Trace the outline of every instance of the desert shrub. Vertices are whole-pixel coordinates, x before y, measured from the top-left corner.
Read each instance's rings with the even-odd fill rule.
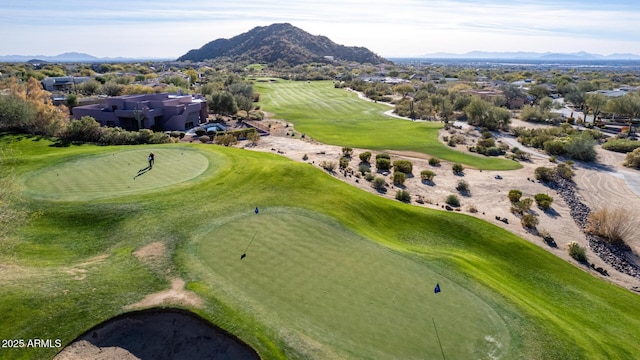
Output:
[[[477,207],[475,205],[471,204],[469,205],[468,206],[468,212],[473,213],[477,213],[478,211]]]
[[[465,144],[466,140],[464,135],[459,134],[455,134],[457,135],[452,136],[449,141],[453,142],[455,144]]]
[[[248,132],[246,136],[247,140],[253,145],[257,145],[260,139],[260,134],[256,131],[251,131],[253,132]]]
[[[389,170],[391,166],[391,163],[389,159],[383,158],[380,158],[376,159],[376,168],[378,171],[382,171]]]
[[[521,223],[523,227],[530,228],[534,228],[538,225],[539,221],[537,217],[535,215],[531,214],[526,214],[521,217]]]
[[[557,139],[553,139],[555,140],[551,140],[544,142],[543,147],[544,151],[548,154],[553,155],[563,155],[567,153],[567,144],[565,141]]]
[[[549,162],[556,163],[557,159],[555,156],[550,156],[548,159]]]
[[[567,243],[569,255],[577,261],[582,262],[587,262],[586,250],[582,247],[577,243],[577,242],[574,241]]]
[[[570,180],[575,174],[567,164],[561,163],[563,164],[558,164],[555,170],[556,174],[560,177],[567,180]]]
[[[433,166],[437,166],[440,165],[440,160],[438,158],[432,157],[429,160],[429,165]]]
[[[374,180],[374,175],[372,173],[368,172],[364,175],[365,180],[370,182]]]
[[[513,189],[509,191],[508,196],[509,200],[513,203],[518,202],[520,199],[522,195],[522,191],[515,189]]]
[[[462,193],[467,193],[469,190],[469,185],[467,181],[463,180],[460,180],[457,182],[456,189],[457,190]]]
[[[385,189],[385,187],[386,183],[384,178],[382,177],[375,177],[373,180],[373,186],[376,190],[381,191]]]
[[[203,135],[199,137],[199,141],[201,141],[203,143],[207,143],[211,141],[211,140],[210,136],[207,135]]]
[[[342,149],[342,153],[344,157],[351,157],[353,153],[353,149],[350,147],[343,147]]]
[[[196,129],[195,127],[195,131],[194,129],[196,135],[200,137],[201,136],[206,134],[206,130],[205,129],[201,127],[197,127]]]
[[[514,153],[515,158],[519,159],[520,160],[527,161],[531,159],[531,155],[523,150],[517,149]]]
[[[571,136],[567,144],[566,149],[567,154],[573,158],[579,160],[588,162],[596,160],[596,152],[594,147],[599,142],[593,138],[588,134],[582,133],[578,135]]]
[[[456,163],[452,165],[452,170],[454,174],[462,174],[464,170],[464,169],[463,165],[459,164],[460,163]]]
[[[236,137],[232,134],[228,133],[216,136],[215,140],[217,144],[225,146],[230,146],[235,145],[238,141]]]
[[[180,138],[181,132],[177,131],[172,131],[168,134],[173,138]]]
[[[457,195],[451,194],[446,197],[445,202],[447,204],[454,207],[459,207],[460,205],[460,201]]]
[[[538,180],[545,182],[551,182],[554,180],[554,176],[555,172],[553,168],[543,167],[539,167],[535,169],[535,178]]]
[[[436,175],[434,171],[430,170],[424,170],[420,172],[421,176],[421,179],[424,181],[432,181],[435,176]]]
[[[385,153],[381,153],[376,155],[376,160],[381,159],[386,159],[390,160],[391,158],[389,154]]]
[[[371,171],[370,168],[370,166],[366,164],[362,164],[358,166],[358,170],[363,176],[366,173]]]
[[[539,193],[534,196],[534,199],[536,203],[541,209],[546,210],[550,208],[553,201],[553,199],[550,195]]]
[[[359,158],[362,162],[369,163],[370,159],[372,155],[371,152],[370,152],[366,151],[368,152],[363,152],[359,154]]]
[[[633,151],[627,154],[625,161],[623,163],[624,166],[633,168],[640,169],[640,148],[638,148]]]
[[[307,154],[305,153],[302,158],[303,161],[307,161],[309,158]]]
[[[602,145],[602,149],[623,153],[628,153],[640,147],[640,141],[638,141],[627,139],[611,139]]]
[[[401,172],[394,172],[393,177],[393,183],[397,185],[403,185],[406,180],[406,176],[405,173]]]
[[[499,156],[503,154],[503,150],[497,147],[489,147],[484,150],[484,152],[483,152],[477,151],[487,156]]]
[[[408,191],[404,190],[397,190],[395,198],[398,200],[404,202],[410,202],[411,198],[410,194]]]
[[[333,172],[336,168],[337,165],[335,161],[328,161],[324,160],[320,162],[319,166],[324,169],[330,172]]]
[[[495,147],[496,145],[495,141],[493,137],[488,137],[490,138],[483,138],[477,141],[477,146],[479,147],[483,147],[487,148],[490,147]]]
[[[613,210],[606,208],[605,208],[591,212],[588,217],[586,228],[586,231],[600,236],[613,245],[625,247],[628,240],[630,240],[633,235],[633,228],[632,223],[633,217],[633,213],[620,208]]]
[[[510,209],[512,213],[522,215],[529,212],[532,204],[533,204],[533,200],[530,198],[526,198],[513,203]]]
[[[413,165],[412,165],[411,161],[405,160],[397,160],[393,162],[394,171],[397,172],[401,172],[405,174],[411,174],[412,172]]]
[[[349,162],[350,160],[348,157],[344,156],[339,159],[339,166],[341,169],[345,169],[349,166]]]

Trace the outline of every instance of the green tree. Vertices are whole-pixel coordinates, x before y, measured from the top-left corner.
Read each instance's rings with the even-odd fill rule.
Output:
[[[536,104],[539,104],[542,99],[549,96],[549,91],[546,87],[538,85],[533,85],[528,91],[529,95],[533,96],[536,99],[534,100]]]
[[[603,109],[605,108],[609,100],[607,96],[597,93],[587,94],[585,102],[592,112],[595,120]]]
[[[415,91],[414,87],[410,84],[400,84],[393,87],[393,91],[399,94],[404,98],[406,97],[408,93]]]
[[[234,95],[227,91],[222,91],[220,92],[216,92],[207,98],[208,107],[210,112],[218,114],[229,115],[235,115],[238,111],[238,107],[235,100]]]
[[[467,116],[469,124],[476,126],[485,127],[491,130],[496,130],[500,129],[507,130],[510,122],[511,114],[507,109],[497,107],[479,98],[474,98],[468,106],[464,110]]]

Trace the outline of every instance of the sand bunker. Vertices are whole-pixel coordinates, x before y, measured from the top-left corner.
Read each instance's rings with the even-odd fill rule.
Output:
[[[216,327],[193,313],[177,309],[153,309],[144,311],[124,314],[99,325],[85,333],[60,352],[53,360],[101,359],[105,360],[126,359],[237,359],[260,359],[257,353],[250,347],[232,335]]]

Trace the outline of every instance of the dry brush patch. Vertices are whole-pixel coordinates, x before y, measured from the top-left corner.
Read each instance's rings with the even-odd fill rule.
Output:
[[[610,243],[617,246],[627,247],[627,243],[631,238],[634,232],[631,212],[621,208],[615,209],[604,208],[590,213],[586,227],[586,231],[598,235],[605,239]]]

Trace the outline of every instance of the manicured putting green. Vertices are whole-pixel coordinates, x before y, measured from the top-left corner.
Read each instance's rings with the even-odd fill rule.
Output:
[[[200,260],[211,271],[205,280],[220,290],[220,295],[260,319],[262,323],[274,324],[276,331],[300,348],[313,349],[316,358],[336,358],[351,357],[381,359],[434,359],[442,357],[434,325],[435,321],[445,356],[452,359],[497,358],[508,351],[510,339],[505,323],[493,309],[472,293],[431,270],[423,263],[364,239],[332,220],[313,213],[292,209],[266,209],[257,214],[242,215],[218,221],[214,228],[197,240]],[[435,283],[440,283],[442,293],[434,294]]]
[[[206,171],[209,165],[209,159],[194,149],[162,147],[156,148],[146,147],[141,149],[118,151],[77,157],[63,163],[50,166],[38,171],[28,174],[25,183],[27,192],[32,196],[43,199],[72,201],[81,200],[89,200],[135,194],[173,185],[193,179]],[[147,158],[150,152],[155,153],[155,164],[149,171]]]

